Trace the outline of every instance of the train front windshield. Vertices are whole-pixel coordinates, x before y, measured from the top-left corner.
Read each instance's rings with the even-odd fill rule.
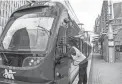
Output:
[[[15,51],[45,51],[45,50],[47,46],[48,40],[50,36],[50,30],[52,26],[54,19],[53,17],[38,17],[39,13],[34,13],[36,14],[27,14],[19,18],[12,24],[7,33],[5,36],[4,40],[3,41],[3,45],[4,49]]]
[[[4,35],[1,43],[3,48],[2,49],[4,50],[1,50],[0,55],[2,57],[3,61],[3,65],[19,67],[30,67],[39,65],[43,60],[44,59],[48,49],[49,40],[51,36],[51,29],[54,27],[52,27],[54,24],[54,20],[55,16],[52,13],[48,7],[44,8],[38,8],[31,10],[24,11],[15,13],[11,18],[11,20],[7,23],[10,25],[7,25],[6,30],[7,31]]]

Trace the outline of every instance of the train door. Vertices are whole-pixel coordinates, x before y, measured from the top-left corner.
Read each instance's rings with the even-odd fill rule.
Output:
[[[58,84],[68,84],[68,67],[69,69],[68,65],[68,61],[69,59],[67,55],[67,48],[65,44],[66,44],[67,40],[66,32],[68,27],[68,23],[66,22],[65,22],[68,17],[68,15],[66,11],[64,13],[63,11],[61,18],[60,17],[59,29],[57,39],[56,52],[55,50],[56,54],[56,58],[55,59],[56,62],[55,65],[56,63],[55,68],[55,79],[57,80]]]

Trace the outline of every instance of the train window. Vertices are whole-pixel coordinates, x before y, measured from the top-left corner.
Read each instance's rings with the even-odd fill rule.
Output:
[[[122,45],[116,45],[115,48],[117,52],[122,52]]]
[[[24,51],[22,50],[26,51],[30,50],[33,51],[37,50],[40,51],[44,51],[46,48],[49,36],[50,36],[50,31],[54,18],[50,17],[39,17],[39,18],[34,16],[33,18],[32,16],[28,14],[22,17],[17,19],[12,25],[8,31],[3,41],[3,45],[5,49],[15,51]]]
[[[41,13],[35,12],[36,13],[26,14],[16,19],[12,25],[11,25],[6,34],[2,42],[4,49],[9,53],[6,53],[0,54],[3,60],[3,65],[9,66],[20,67],[32,67],[37,65],[41,63],[44,57],[42,56],[38,56],[32,55],[31,51],[32,52],[41,52],[39,51],[45,52],[47,48],[49,37],[50,39],[50,30],[51,30],[54,19],[54,17],[50,16],[43,16]],[[25,54],[26,53],[30,53],[31,54]],[[24,55],[23,53],[24,52],[25,52]],[[18,53],[21,52],[22,52],[22,53]]]

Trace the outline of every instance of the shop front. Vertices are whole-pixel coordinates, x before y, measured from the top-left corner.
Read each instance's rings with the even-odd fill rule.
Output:
[[[122,29],[115,35],[114,39],[115,43],[115,53],[116,59],[122,60]]]

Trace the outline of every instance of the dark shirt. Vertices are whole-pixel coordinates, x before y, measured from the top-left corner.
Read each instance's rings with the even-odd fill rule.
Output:
[[[86,59],[85,59],[78,65],[87,66],[88,62],[88,58],[90,55],[92,49],[91,44],[90,46],[87,42],[83,42],[83,53],[86,57]]]

